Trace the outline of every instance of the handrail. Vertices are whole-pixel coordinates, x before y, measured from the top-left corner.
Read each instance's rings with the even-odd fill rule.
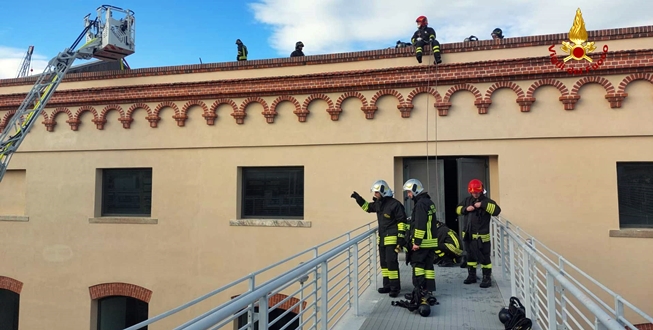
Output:
[[[209,315],[191,323],[185,330],[204,330],[231,316],[241,310],[258,301],[263,297],[267,297],[267,294],[289,282],[293,281],[302,276],[312,269],[334,257],[362,241],[378,230],[374,228],[349,240],[346,244],[340,245],[312,260],[298,266],[294,269],[275,279],[267,282],[255,290],[242,295],[227,303],[221,308]]]
[[[372,230],[372,226],[376,224],[376,220],[355,228],[334,238],[328,240],[322,243],[304,250],[291,256],[250,273],[249,274],[220,287],[210,292],[200,296],[190,301],[172,309],[157,315],[139,323],[129,327],[123,330],[137,330],[147,325],[151,324],[168,317],[199,303],[239,284],[249,280],[251,285],[247,292],[250,292],[271,281],[268,281],[262,284],[256,284],[255,280],[255,276],[309,253],[318,251],[318,249],[345,237],[349,241],[352,233],[356,232],[366,227],[368,231]]]
[[[599,324],[608,329],[621,330],[625,327],[636,329],[623,315],[623,305],[627,306],[646,320],[653,323],[653,318],[642,311],[600,283],[583,271],[503,217],[492,217],[493,224],[492,237],[494,254],[502,254],[496,259],[501,260],[501,269],[503,273],[509,273],[509,277],[512,295],[520,296],[517,292],[517,283],[520,279],[521,298],[526,299],[527,316],[532,317],[535,323],[541,314],[547,319],[548,329],[557,329],[557,316],[561,316],[563,325],[570,319],[579,327],[583,328],[567,310],[567,304],[571,306],[585,321],[590,322],[585,317],[568,299],[565,295],[569,294],[575,298],[588,310],[594,315],[594,325],[589,325],[598,328]],[[565,270],[565,266],[568,266],[611,295],[615,301],[615,309],[613,309]],[[543,267],[545,271],[546,283],[540,282],[538,276],[541,272],[530,264],[532,261]],[[530,300],[539,300],[537,290],[546,297],[546,302],[541,303],[547,306],[548,310],[544,311],[541,304],[536,302],[530,304]],[[564,289],[557,299],[554,281],[558,282],[559,286]],[[559,262],[556,262],[542,252],[549,252]],[[518,260],[517,250],[521,250],[522,260]],[[539,288],[547,289],[543,294]],[[558,304],[561,309],[558,313]],[[518,261],[523,261],[520,266]],[[506,248],[506,238],[508,244]]]

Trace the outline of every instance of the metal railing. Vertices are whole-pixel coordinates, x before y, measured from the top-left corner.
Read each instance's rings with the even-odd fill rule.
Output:
[[[125,329],[136,330],[167,318],[182,311],[188,311],[191,307],[217,295],[232,291],[238,286],[247,283],[248,287],[239,295],[211,305],[217,306],[174,328],[190,330],[199,329],[256,329],[267,329],[273,325],[282,329],[320,329],[325,330],[333,327],[348,310],[353,309],[358,316],[358,299],[368,287],[377,285],[380,272],[377,259],[377,230],[375,220],[335,238],[250,274],[171,310],[165,312]],[[267,272],[270,279],[261,284],[260,278]],[[330,246],[336,246],[324,252],[319,250]]]
[[[493,218],[491,228],[493,261],[500,266],[502,278],[509,281],[511,296],[519,297],[526,310],[526,316],[543,329],[553,330],[562,329],[609,329],[614,330],[637,329],[625,316],[626,312],[635,317],[639,317],[653,324],[653,318],[599,282],[503,217]],[[596,290],[590,290],[587,286],[595,286]]]

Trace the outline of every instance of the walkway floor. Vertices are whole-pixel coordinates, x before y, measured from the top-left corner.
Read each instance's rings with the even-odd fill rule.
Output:
[[[402,292],[399,297],[393,298],[377,293],[375,287],[368,288],[361,296],[359,302],[360,315],[355,317],[353,308],[340,320],[334,329],[341,330],[374,330],[397,329],[413,330],[430,329],[446,330],[469,329],[478,330],[482,329],[503,330],[504,326],[498,319],[498,313],[507,301],[505,286],[502,286],[503,296],[495,280],[491,288],[483,289],[479,287],[480,280],[475,284],[465,285],[462,281],[466,278],[467,270],[459,267],[445,268],[436,266],[436,294],[439,304],[431,307],[431,316],[423,317],[404,308],[392,306],[391,301],[402,299],[404,294],[412,291],[410,266],[405,264],[403,254],[400,254],[400,270],[402,285]],[[478,268],[477,273],[480,277],[482,271]],[[493,277],[500,278],[500,274],[493,274]],[[500,269],[496,269],[494,273],[500,273]]]

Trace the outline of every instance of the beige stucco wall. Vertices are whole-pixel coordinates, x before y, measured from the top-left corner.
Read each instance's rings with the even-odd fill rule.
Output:
[[[71,131],[61,116],[54,132],[48,132],[41,124],[33,129],[10,164],[11,169],[26,170],[25,174],[11,172],[0,184],[0,201],[16,200],[12,203],[0,202],[0,215],[27,216],[29,221],[0,221],[0,274],[22,281],[20,328],[85,329],[91,320],[88,287],[103,282],[127,282],[153,290],[149,316],[161,313],[257,269],[375,219],[361,211],[349,196],[354,189],[367,197],[371,183],[380,177],[396,184],[402,180],[395,157],[425,156],[426,129],[430,140],[429,155],[490,155],[499,157],[490,163],[491,191],[506,216],[558,252],[649,314],[653,314],[650,280],[653,260],[653,239],[608,237],[610,229],[619,229],[616,188],[616,161],[653,161],[653,84],[637,80],[627,88],[628,95],[621,108],[611,109],[604,97],[605,89],[596,83],[583,86],[576,110],[564,111],[558,90],[548,85],[537,90],[531,112],[520,113],[515,93],[507,88],[496,91],[488,114],[479,115],[471,92],[455,93],[448,116],[435,116],[432,97],[422,94],[415,98],[411,118],[401,118],[394,96],[383,96],[374,120],[366,120],[357,99],[345,100],[339,121],[331,121],[323,101],[312,102],[307,122],[299,123],[290,103],[281,103],[274,124],[266,124],[260,104],[249,105],[244,125],[237,125],[228,106],[220,106],[215,126],[207,125],[198,106],[191,109],[184,128],[176,126],[171,108],[163,109],[158,128],[150,128],[144,110],[137,110],[130,130],[122,128],[117,112],[111,112],[104,130],[97,130],[86,112],[78,131]],[[311,228],[229,226],[229,221],[238,218],[238,166],[301,165],[305,167],[305,221],[311,221]],[[114,224],[88,223],[96,214],[96,168],[150,166],[153,170],[152,218],[159,220],[157,224]],[[133,84],[210,78],[189,75],[172,77],[138,78],[128,81],[69,83],[61,88],[108,84]],[[187,320],[191,314],[184,313],[150,329],[165,329]],[[509,50],[514,58],[530,54],[533,50]],[[415,59],[399,59],[364,65],[385,66],[391,61],[406,63]],[[617,87],[624,75],[604,76]],[[329,65],[329,70],[351,69],[353,64]],[[580,77],[560,79],[570,89]],[[621,39],[614,48],[638,48]],[[525,92],[534,81],[516,81]],[[473,84],[483,93],[491,84]],[[0,95],[17,90],[12,87],[0,89]],[[361,91],[369,100],[376,91]],[[438,86],[441,95],[451,86]],[[236,74],[260,75],[254,70]],[[404,97],[413,89],[400,89]],[[327,94],[335,101],[340,93]],[[270,104],[276,97],[262,97]],[[217,72],[209,79],[221,79]],[[459,56],[471,61],[468,53]],[[295,95],[302,101],[307,95]]]

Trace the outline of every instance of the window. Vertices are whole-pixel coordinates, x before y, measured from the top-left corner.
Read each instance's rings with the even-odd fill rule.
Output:
[[[617,162],[618,201],[620,228],[653,228],[653,162]]]
[[[0,329],[7,330],[18,330],[19,310],[19,301],[20,297],[18,293],[5,289],[0,289]]]
[[[139,300],[134,298],[123,296],[109,296],[98,300],[97,330],[121,330],[147,320],[148,316],[148,303]],[[142,330],[147,330],[147,326],[139,328]]]
[[[142,216],[149,217],[151,214],[152,172],[152,168],[129,168],[127,169],[106,169],[102,170],[102,216]]]
[[[304,171],[303,167],[251,167],[242,169],[242,218],[295,218],[299,219],[303,218],[304,212]]]

